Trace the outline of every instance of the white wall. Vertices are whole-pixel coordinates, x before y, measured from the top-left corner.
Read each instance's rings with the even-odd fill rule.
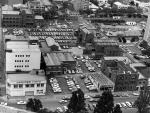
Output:
[[[23,71],[31,71],[33,69],[40,69],[41,53],[42,52],[35,52],[31,51],[33,52],[6,52],[6,71],[15,71],[17,69],[21,69]],[[16,58],[16,55],[24,55],[24,57],[19,57],[17,56]],[[15,62],[15,60],[21,60],[21,62],[19,61],[20,62]],[[26,55],[30,55],[30,57],[26,57]],[[29,60],[29,62],[25,62],[25,60]],[[29,65],[29,67],[25,67],[27,65]],[[23,66],[23,67],[16,67],[18,66]],[[23,59],[23,63],[22,61]]]
[[[11,96],[25,96],[25,92],[29,91],[33,91],[34,93],[34,95],[41,95],[45,95],[46,91],[46,81],[44,81],[40,83],[44,83],[44,87],[37,87],[37,84],[35,83],[33,88],[29,87],[31,88],[26,88],[24,83],[23,85],[23,88],[14,88],[14,84],[11,84],[10,88],[7,84],[6,87],[6,93]],[[37,91],[38,90],[43,90],[43,94],[38,94]]]

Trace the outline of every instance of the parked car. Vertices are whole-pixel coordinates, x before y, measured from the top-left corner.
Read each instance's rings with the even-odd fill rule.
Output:
[[[24,101],[18,101],[17,104],[22,105],[24,105],[28,102]]]
[[[64,110],[60,107],[57,107],[56,111],[60,113],[64,112],[62,111]]]
[[[127,108],[127,106],[123,101],[121,104],[123,108]]]
[[[127,106],[131,108],[132,106],[132,104],[131,103],[127,101],[128,102],[125,102]]]
[[[117,104],[121,107],[120,108],[124,107],[120,104],[122,103],[117,103],[116,106]]]
[[[139,93],[133,93],[134,96],[139,96]]]
[[[67,106],[63,106],[63,110],[66,112],[68,109],[68,107]]]
[[[1,102],[0,104],[6,106],[7,106],[7,103],[5,102]]]
[[[69,102],[66,100],[60,100],[59,103],[62,104]]]

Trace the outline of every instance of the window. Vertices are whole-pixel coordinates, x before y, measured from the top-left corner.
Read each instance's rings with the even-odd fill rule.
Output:
[[[28,88],[29,86],[29,84],[24,85]]]
[[[44,83],[41,83],[41,87],[44,87]]]
[[[37,84],[37,87],[40,87],[40,84]]]
[[[29,85],[32,87],[34,87],[34,84]]]
[[[19,84],[19,88],[23,88],[23,84]]]
[[[39,94],[43,94],[43,90],[37,90],[38,95]]]
[[[7,85],[9,88],[11,86],[8,82]]]
[[[14,88],[18,88],[18,84],[14,84]]]
[[[30,55],[26,55],[26,57],[30,57]]]

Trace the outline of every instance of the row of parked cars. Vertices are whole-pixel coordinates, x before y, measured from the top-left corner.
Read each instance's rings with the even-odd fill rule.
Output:
[[[68,68],[67,73],[70,74],[75,74],[77,72],[74,70],[69,70]]]
[[[96,62],[97,67],[100,68],[101,66],[101,62],[103,61],[100,60],[98,61],[94,61],[95,64]]]
[[[50,78],[49,80],[52,87],[54,93],[61,93],[62,91],[62,89],[60,87],[58,82],[56,78]]]
[[[126,101],[128,102],[115,103],[117,104],[121,107],[119,108],[130,108],[134,107],[134,102],[130,102]]]
[[[64,107],[57,107],[56,110],[58,113],[62,113],[67,111],[68,109],[68,107],[66,106],[62,106]]]
[[[67,84],[68,87],[70,91],[73,91],[71,92],[78,90],[76,89],[80,88],[79,84],[77,82],[74,78],[67,76],[65,76],[65,77]]]
[[[90,91],[97,91],[97,88],[88,77],[89,76],[84,75],[80,75],[80,78],[83,79],[84,79],[84,84],[85,82],[86,88]]]
[[[86,61],[85,64],[89,71],[91,72],[95,72],[95,67],[92,66],[89,61]]]
[[[61,32],[59,31],[64,32],[73,32],[73,29],[70,29],[66,28],[68,29],[63,29],[59,28],[58,30],[58,28],[54,28],[44,29],[39,29],[33,28],[31,29],[27,29],[27,31],[32,32],[46,32],[50,31]]]
[[[54,36],[72,36],[74,34],[71,32],[59,32],[55,31],[57,32],[53,31],[48,31],[50,32],[29,32],[29,35],[38,35],[43,36],[47,35]]]

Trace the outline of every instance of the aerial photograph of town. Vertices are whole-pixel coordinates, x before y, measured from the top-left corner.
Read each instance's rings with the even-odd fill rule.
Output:
[[[0,113],[150,113],[150,0],[0,0]]]

